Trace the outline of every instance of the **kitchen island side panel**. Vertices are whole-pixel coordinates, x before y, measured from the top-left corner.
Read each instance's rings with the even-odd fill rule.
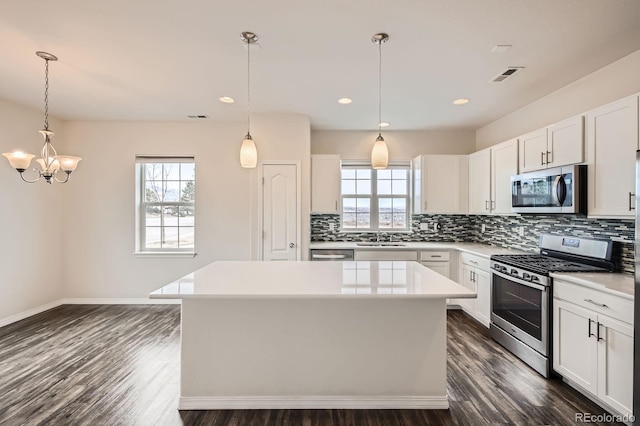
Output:
[[[246,298],[242,299],[211,298],[207,299],[183,299],[180,409],[274,408],[448,408],[446,393],[446,320],[445,299],[365,299]]]

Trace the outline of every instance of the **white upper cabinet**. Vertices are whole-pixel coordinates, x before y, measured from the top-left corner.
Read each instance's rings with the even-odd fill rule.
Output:
[[[469,213],[474,214],[489,214],[491,211],[491,149],[487,148],[469,155]]]
[[[543,128],[519,137],[519,157],[520,161],[519,168],[521,172],[527,172],[546,168],[545,160],[547,148],[547,129]]]
[[[571,164],[581,163],[584,159],[583,151],[584,139],[584,122],[582,116],[577,116],[538,130],[529,133],[519,137],[519,165],[520,173]]]
[[[339,209],[341,194],[340,182],[341,164],[339,155],[311,155],[311,213],[334,214],[340,213]]]
[[[413,159],[414,193],[414,207],[413,212],[417,214],[463,214],[468,212],[468,159],[466,155],[421,155]]]
[[[469,155],[469,213],[474,214],[511,214],[511,176],[518,174],[518,139],[513,139],[476,152]]]
[[[512,201],[511,192],[511,176],[518,174],[518,140],[514,139],[491,147],[491,213],[498,214],[510,214]]]
[[[582,163],[584,160],[584,117],[581,115],[560,122],[550,126],[547,129],[547,148],[546,161],[548,167],[557,167],[572,164]]]
[[[635,153],[638,148],[638,96],[635,95],[588,112],[586,116],[586,152],[588,167],[588,217],[630,217],[634,216],[633,206],[635,202]]]

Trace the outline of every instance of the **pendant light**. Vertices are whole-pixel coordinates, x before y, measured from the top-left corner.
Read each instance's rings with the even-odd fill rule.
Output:
[[[38,173],[38,177],[33,180],[25,179],[24,173],[29,167],[35,155],[19,150],[1,154],[7,158],[11,166],[16,169],[23,181],[30,183],[34,183],[38,181],[42,178],[47,183],[51,184],[53,180],[60,183],[65,183],[69,181],[70,175],[76,168],[78,163],[81,159],[80,157],[62,155],[58,155],[50,140],[54,136],[54,132],[49,129],[48,116],[49,61],[58,61],[57,57],[47,52],[37,51],[36,55],[45,60],[45,84],[44,99],[45,103],[44,114],[44,128],[39,131],[44,137],[44,143],[41,153],[41,158],[36,160],[41,170],[35,169],[33,170]],[[66,174],[65,180],[59,180],[56,176],[61,171]]]
[[[241,32],[241,40],[246,43],[247,53],[247,120],[248,128],[247,133],[242,143],[240,151],[240,163],[243,168],[255,168],[257,165],[257,151],[256,146],[250,134],[250,56],[251,44],[256,43],[258,39],[257,35],[251,32]]]
[[[372,36],[371,41],[378,45],[379,51],[379,103],[378,126],[379,134],[375,142],[371,155],[372,169],[386,169],[388,165],[388,151],[387,146],[381,134],[381,127],[382,122],[381,117],[381,106],[382,102],[381,97],[381,89],[382,85],[381,81],[382,67],[382,60],[381,45],[389,40],[389,35],[385,33],[379,33]]]

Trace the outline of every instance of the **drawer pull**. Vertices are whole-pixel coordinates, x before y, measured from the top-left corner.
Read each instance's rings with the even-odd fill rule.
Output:
[[[443,256],[441,255],[430,255],[431,258],[440,258]]]
[[[473,260],[469,260],[469,262],[475,265],[478,265],[478,262]]]
[[[594,301],[591,299],[584,299],[584,301],[600,307],[604,307],[606,308],[609,307],[605,304],[602,304]]]

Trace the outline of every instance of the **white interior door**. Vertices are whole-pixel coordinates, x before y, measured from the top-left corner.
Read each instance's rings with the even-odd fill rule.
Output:
[[[263,213],[262,218],[263,232],[262,255],[263,260],[269,261],[298,260],[298,183],[297,179],[298,173],[297,164],[264,164],[262,168]]]

